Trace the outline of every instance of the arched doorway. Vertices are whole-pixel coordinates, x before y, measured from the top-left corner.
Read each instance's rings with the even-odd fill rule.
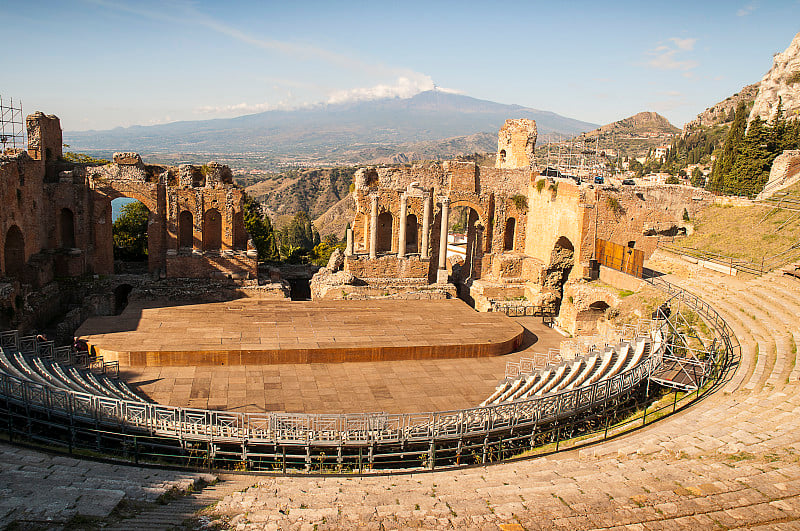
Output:
[[[418,244],[418,223],[416,215],[411,214],[406,217],[406,253],[419,253]]]
[[[376,235],[377,235],[376,250],[378,252],[389,252],[392,250],[393,224],[393,215],[387,211],[378,215]]]
[[[248,235],[246,229],[244,221],[243,212],[239,211],[234,214],[234,248],[245,250],[247,246]]]
[[[23,276],[25,264],[25,256],[24,239],[21,231],[17,225],[12,225],[9,229],[6,234],[4,246],[5,268],[5,276],[20,278]]]
[[[469,204],[453,204],[450,213],[447,248],[447,256],[449,261],[454,264],[452,272],[454,280],[464,283],[480,278],[482,259],[484,252],[484,227],[479,213]],[[457,268],[455,264],[459,264]]]
[[[126,307],[128,303],[129,296],[133,289],[133,287],[129,284],[122,284],[114,289],[114,315],[120,315]]]
[[[590,304],[587,310],[579,311],[576,316],[575,331],[575,335],[590,335],[596,332],[598,328],[598,322],[605,317],[606,312],[610,306],[604,301],[600,300]]]
[[[129,262],[130,266],[126,265],[124,269],[127,272],[137,272],[146,266],[149,254],[148,233],[150,221],[150,211],[142,202],[125,197],[120,197],[111,201],[113,222],[112,227],[113,253],[114,259],[123,262]],[[134,266],[133,262],[139,264]],[[131,265],[135,269],[130,269]]]
[[[222,218],[220,213],[215,207],[205,211],[203,223],[203,251],[209,251],[220,250],[222,245]]]
[[[60,247],[65,248],[75,248],[75,235],[74,216],[72,211],[68,208],[64,208],[60,211],[59,218],[60,240]]]
[[[179,215],[178,223],[179,227],[179,238],[178,247],[184,249],[190,249],[194,247],[194,231],[193,216],[191,212],[187,210],[183,210]]]
[[[504,233],[504,245],[503,249],[506,251],[511,251],[514,249],[515,233],[515,229],[516,221],[514,217],[509,217],[506,221]]]

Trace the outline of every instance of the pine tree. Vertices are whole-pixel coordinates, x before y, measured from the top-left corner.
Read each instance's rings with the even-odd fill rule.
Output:
[[[251,238],[258,252],[258,260],[263,261],[275,261],[279,260],[278,248],[275,234],[269,217],[264,214],[261,204],[245,194],[243,209],[245,227]]]

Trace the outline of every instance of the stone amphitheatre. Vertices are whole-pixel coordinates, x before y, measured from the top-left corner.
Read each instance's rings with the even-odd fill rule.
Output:
[[[800,283],[795,270],[731,276],[732,267],[686,260],[658,249],[658,239],[688,230],[682,216],[693,216],[719,200],[705,191],[683,186],[596,186],[542,175],[531,165],[538,131],[532,120],[508,120],[499,133],[496,163],[491,167],[460,161],[361,169],[354,178],[355,214],[346,233],[346,248],[310,279],[311,301],[291,301],[285,270],[260,268],[243,220],[243,196],[224,165],[148,166],[137,153],[119,153],[106,165],[65,163],[58,117],[36,113],[27,118],[28,150],[7,152],[0,159],[1,344],[0,361],[0,523],[11,528],[233,528],[237,529],[446,528],[472,529],[739,528],[797,529],[800,524],[800,362]],[[114,274],[110,202],[119,196],[140,200],[149,210],[147,275]],[[452,210],[463,215],[462,252],[453,256]],[[31,332],[62,314],[55,342]],[[651,305],[626,310],[626,297],[648,295]],[[89,352],[72,350],[72,334],[88,342]]]

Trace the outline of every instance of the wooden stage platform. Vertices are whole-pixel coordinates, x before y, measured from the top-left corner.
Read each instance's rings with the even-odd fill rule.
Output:
[[[505,315],[476,312],[460,300],[386,301],[324,301],[298,302],[240,299],[227,302],[177,306],[130,304],[120,316],[90,318],[76,331],[76,336],[87,341],[106,361],[118,360],[122,367],[209,366],[328,363],[487,357],[504,355],[517,349],[522,344],[523,328]]]

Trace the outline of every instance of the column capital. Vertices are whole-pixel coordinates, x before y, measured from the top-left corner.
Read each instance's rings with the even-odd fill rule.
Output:
[[[438,199],[443,205],[449,205],[450,201],[450,198],[447,196],[439,196]]]

